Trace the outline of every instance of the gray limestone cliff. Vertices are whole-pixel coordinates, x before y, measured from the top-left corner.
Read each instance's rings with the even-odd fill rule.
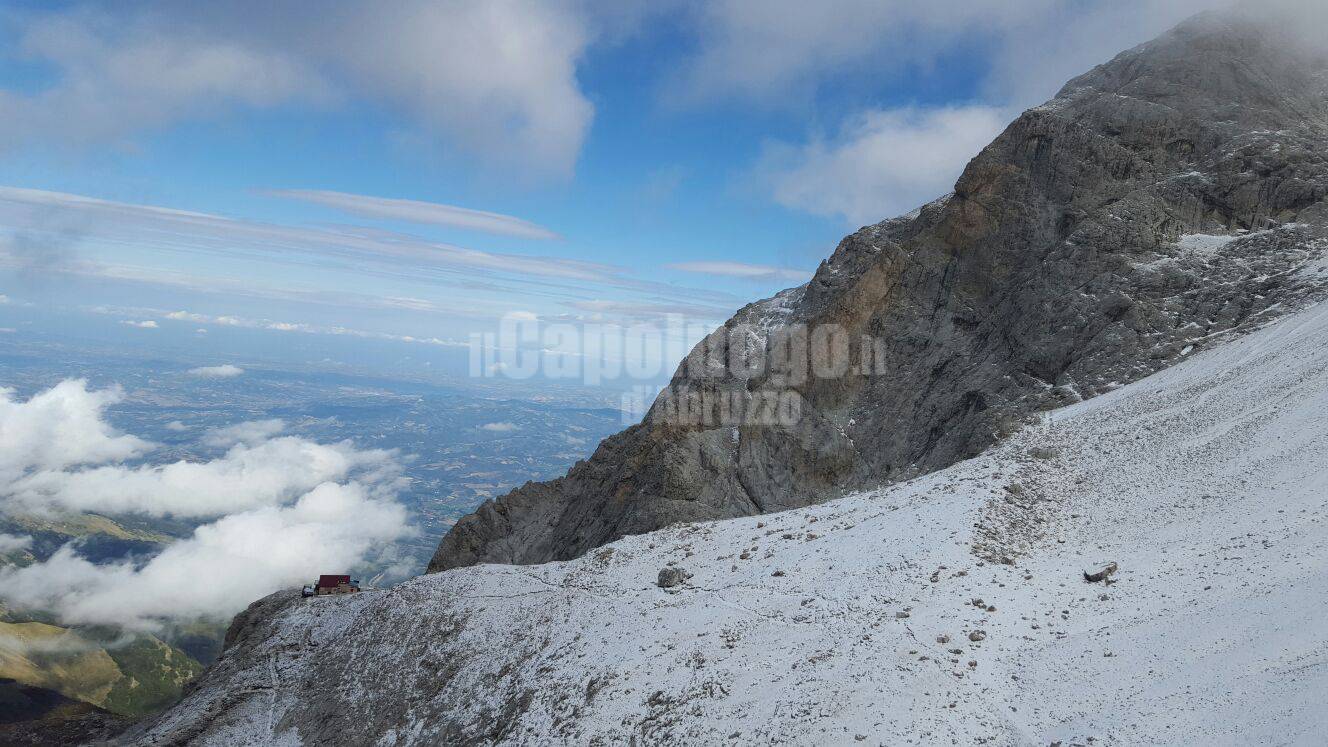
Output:
[[[744,308],[674,377],[675,388],[751,397],[768,387],[792,394],[801,407],[792,424],[682,423],[660,416],[667,404],[661,399],[643,422],[603,441],[593,456],[554,481],[526,484],[460,520],[440,544],[429,571],[487,562],[525,564],[575,557],[616,538],[683,522],[743,516],[807,505],[853,489],[904,479],[977,455],[1037,411],[1091,397],[1164,368],[1217,336],[1253,328],[1317,295],[1322,284],[1316,271],[1328,218],[1328,61],[1324,54],[1233,16],[1206,13],[1068,83],[1052,101],[1023,113],[967,166],[951,194],[903,217],[868,226],[845,238],[808,284]],[[856,349],[850,374],[779,383],[771,371],[743,374],[705,363],[740,343],[771,359],[781,354],[781,330],[835,326],[850,340],[872,339],[875,347]]]

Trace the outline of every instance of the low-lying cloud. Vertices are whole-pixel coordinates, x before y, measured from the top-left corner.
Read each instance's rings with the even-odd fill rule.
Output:
[[[252,446],[259,444],[282,433],[285,429],[285,423],[280,418],[256,421],[247,421],[233,425],[210,430],[202,437],[202,444],[216,448],[228,448],[240,444]]]
[[[46,513],[63,511],[136,514],[154,517],[206,518],[264,506],[281,504],[324,483],[344,481],[354,475],[366,474],[376,482],[396,468],[392,453],[381,450],[360,450],[348,441],[325,445],[294,437],[281,437],[237,443],[215,460],[200,462],[182,460],[162,465],[107,465],[78,470],[41,470],[12,481],[6,488],[10,507],[32,513]]]
[[[0,513],[56,517],[73,512],[205,520],[191,535],[170,545],[150,560],[97,565],[80,555],[76,544],[67,545],[45,560],[23,568],[0,569],[0,600],[12,608],[47,611],[66,624],[115,624],[133,630],[154,630],[172,622],[228,618],[258,597],[281,588],[297,585],[322,572],[343,572],[370,564],[378,568],[397,562],[393,542],[411,533],[406,511],[396,500],[396,492],[405,484],[395,452],[358,448],[348,441],[326,445],[285,434],[282,420],[249,421],[206,432],[201,444],[226,451],[209,461],[180,460],[165,464],[138,464],[154,444],[117,431],[104,419],[106,408],[123,398],[118,390],[91,391],[82,380],[71,380],[21,401],[7,388],[0,395]],[[32,538],[0,534],[0,553],[29,547]]]
[[[31,537],[0,533],[0,554],[4,554],[28,548],[32,543]]]
[[[164,621],[205,618],[222,619],[233,615],[253,600],[280,588],[303,584],[322,570],[347,570],[362,563],[379,547],[406,534],[406,513],[399,503],[357,482],[344,484],[324,483],[300,497],[295,503],[233,514],[198,528],[190,537],[173,543],[141,567],[128,562],[99,566],[78,555],[74,548],[66,545],[45,562],[15,570],[0,571],[1,596],[13,606],[54,611],[66,624],[115,624],[131,629],[154,630]]]
[[[152,447],[148,441],[119,432],[103,418],[105,408],[123,399],[123,391],[114,388],[91,392],[85,380],[67,380],[22,402],[16,400],[14,389],[0,388],[0,485],[6,488],[29,472],[60,472],[79,465],[123,461],[140,455]]]
[[[243,368],[230,364],[224,364],[216,366],[200,367],[189,369],[188,373],[193,376],[207,378],[231,378],[242,375],[245,372]]]

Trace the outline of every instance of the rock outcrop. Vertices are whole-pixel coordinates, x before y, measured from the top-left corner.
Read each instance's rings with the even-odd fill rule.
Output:
[[[1328,58],[1248,18],[1206,13],[1070,82],[1052,101],[1024,113],[970,163],[950,194],[908,215],[866,227],[844,239],[807,285],[745,308],[695,351],[642,423],[604,441],[592,457],[555,481],[528,484],[462,518],[443,540],[429,568],[434,571],[485,562],[525,564],[573,558],[614,539],[682,522],[743,516],[809,505],[848,490],[907,479],[976,455],[1013,430],[1031,413],[1098,395],[1166,367],[1220,335],[1251,329],[1317,295],[1323,283],[1315,271],[1328,219]],[[704,401],[700,423],[669,416],[680,392],[727,395],[751,404],[767,389],[793,398],[799,416],[787,423],[733,421]],[[849,343],[847,374],[799,377],[777,373],[800,329],[834,329]],[[758,365],[740,370],[715,364],[726,356],[755,351]]]

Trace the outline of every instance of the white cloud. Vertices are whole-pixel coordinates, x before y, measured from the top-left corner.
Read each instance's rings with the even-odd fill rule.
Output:
[[[436,203],[368,196],[318,190],[270,190],[268,194],[316,204],[364,217],[452,227],[523,238],[548,240],[559,238],[558,234],[540,225],[512,216]]]
[[[1050,13],[1031,18],[1010,30],[998,42],[1000,47],[992,60],[987,86],[989,98],[1005,101],[1018,108],[1035,105],[1051,97],[1069,80],[1112,58],[1117,54],[1155,37],[1188,17],[1205,10],[1232,6],[1236,0],[1128,0],[1124,2],[1099,1],[1089,3],[1058,2]]]
[[[25,402],[15,401],[13,389],[0,388],[0,489],[31,470],[57,471],[80,465],[126,460],[138,456],[152,447],[150,443],[131,435],[121,434],[103,419],[104,408],[121,400],[124,396],[118,388],[90,392],[84,380],[68,380],[33,396]]]
[[[121,324],[143,329],[156,329],[160,327],[156,321],[148,320],[144,321],[124,320]]]
[[[182,432],[190,430],[189,426],[178,420],[169,422],[165,425],[166,429],[175,432]]]
[[[0,305],[4,305],[10,303],[10,300],[8,296],[0,293]]]
[[[32,14],[25,18],[15,51],[27,60],[52,65],[60,72],[55,83],[36,92],[0,91],[0,107],[8,113],[0,129],[11,144],[30,139],[60,138],[81,143],[119,140],[143,130],[216,114],[234,107],[269,107],[286,102],[315,100],[327,97],[327,88],[312,66],[277,49],[263,49],[248,40],[210,36],[202,28],[186,28],[146,14],[118,14],[82,6],[64,13]]]
[[[812,135],[803,146],[771,146],[757,172],[780,204],[818,214],[842,216],[854,224],[873,223],[947,193],[962,167],[1018,111],[1051,97],[1067,80],[1160,33],[1199,11],[1230,6],[1230,0],[943,0],[921,3],[904,0],[828,0],[811,4],[798,0],[720,0],[694,6],[689,19],[698,41],[695,52],[680,65],[669,89],[672,100],[689,103],[741,100],[779,107],[804,107],[832,87],[839,96],[873,97],[902,75],[922,79],[957,55],[976,56],[983,69],[979,101],[967,105],[866,111],[838,124],[840,134],[829,139]],[[1321,3],[1292,2],[1299,16]]]
[[[128,141],[140,131],[164,128],[182,121],[217,118],[239,109],[269,109],[298,103],[332,109],[350,102],[380,103],[397,112],[426,136],[470,156],[530,173],[570,174],[593,117],[593,106],[578,86],[576,68],[592,39],[592,25],[574,4],[553,0],[404,0],[391,3],[327,2],[315,10],[261,3],[231,5],[148,3],[128,7],[87,5],[24,14],[16,50],[25,59],[54,69],[51,83],[37,90],[0,90],[0,133],[8,143],[53,139],[83,143]]]
[[[89,392],[83,381],[67,381],[24,402],[13,401],[10,390],[0,390],[0,510],[40,515],[72,511],[213,519],[146,562],[97,565],[79,556],[75,545],[67,545],[45,561],[23,568],[0,569],[0,598],[7,606],[50,611],[66,624],[112,624],[134,629],[153,629],[165,622],[228,618],[256,598],[277,589],[297,585],[319,573],[394,562],[393,541],[410,534],[406,511],[394,498],[404,482],[393,452],[357,449],[349,442],[325,445],[290,437],[272,437],[280,430],[277,421],[245,423],[208,434],[219,443],[235,442],[225,454],[210,461],[133,467],[118,462],[142,454],[147,442],[115,433],[102,417],[105,407],[119,398],[116,392]],[[0,553],[27,546],[30,539],[0,534]]]
[[[194,376],[206,378],[233,378],[241,375],[246,371],[242,368],[231,364],[222,364],[224,365],[191,368],[187,373]]]
[[[804,282],[811,278],[812,273],[808,271],[765,265],[726,261],[693,261],[669,264],[667,268],[686,272],[767,281],[785,281]]]
[[[491,432],[511,432],[521,429],[516,424],[509,422],[493,422],[479,426],[479,429]]]
[[[769,183],[775,200],[788,207],[824,215],[841,216],[855,225],[873,223],[898,214],[950,191],[964,166],[1003,129],[1009,114],[996,107],[976,105],[935,109],[909,109],[865,112],[854,119],[833,140],[815,139],[802,146],[777,145],[769,147],[758,169],[759,178]]]
[[[165,621],[187,621],[200,618],[226,620],[255,599],[276,590],[305,583],[320,573],[351,570],[370,560],[382,560],[381,549],[409,533],[406,511],[388,495],[356,482],[340,484],[327,482],[314,487],[289,506],[269,506],[233,514],[197,528],[191,537],[173,543],[139,568],[130,562],[98,566],[79,556],[71,545],[61,549],[46,561],[20,569],[0,569],[0,596],[11,606],[52,611],[66,624],[116,624],[130,629],[153,630]]]
[[[720,0],[699,5],[692,21],[700,42],[694,57],[685,61],[673,91],[676,98],[695,101],[734,96],[770,103],[786,103],[805,97],[826,81],[850,74],[853,69],[870,61],[873,77],[891,74],[912,63],[924,62],[972,31],[978,22],[986,33],[996,32],[1036,12],[1044,12],[1056,3],[1052,0],[936,0],[922,4],[905,0],[827,0],[813,4],[794,0]]]
[[[237,444],[254,445],[278,435],[285,430],[285,422],[280,419],[267,419],[269,420],[248,421],[208,431],[201,440],[205,445],[216,448],[228,448]]]
[[[591,40],[586,23],[567,3],[544,0],[458,0],[442,2],[419,1],[364,5],[341,26],[330,31],[344,47],[337,60],[360,87],[404,109],[427,127],[446,133],[465,147],[511,167],[569,176],[593,118],[594,109],[576,81],[576,67]]]
[[[320,444],[293,436],[233,445],[222,457],[206,462],[179,461],[155,466],[106,465],[76,471],[60,470],[35,471],[8,484],[9,508],[33,512],[58,510],[140,514],[149,516],[210,517],[261,506],[279,504],[326,481],[342,481],[353,475],[368,474],[379,476],[396,468],[390,451],[358,449],[349,442]]]
[[[4,554],[28,548],[32,543],[32,538],[29,536],[21,536],[3,533],[0,533],[0,554]]]
[[[208,445],[230,449],[222,457],[206,462],[179,461],[157,466],[129,466],[121,463],[144,455],[153,445],[134,436],[117,433],[104,419],[105,408],[121,399],[119,390],[89,391],[84,381],[71,379],[21,402],[14,399],[12,390],[0,388],[0,507],[7,511],[30,512],[89,511],[160,516],[207,517],[281,503],[324,482],[354,478],[384,483],[394,478],[397,469],[390,451],[357,449],[349,442],[321,444],[294,437],[275,438],[284,425],[276,420],[243,423],[208,433]]]
[[[1200,10],[1229,6],[1230,0],[937,0],[921,3],[910,0],[825,0],[813,4],[794,0],[718,0],[695,6],[689,22],[698,39],[695,53],[683,62],[670,90],[674,99],[696,102],[736,97],[777,105],[802,102],[826,84],[875,84],[894,75],[925,75],[947,56],[962,53],[984,55],[990,71],[991,99],[1020,108],[1050,96],[1063,82],[1125,49],[1148,39]]]

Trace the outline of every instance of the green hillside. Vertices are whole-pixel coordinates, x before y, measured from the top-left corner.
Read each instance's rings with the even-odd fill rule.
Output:
[[[187,682],[202,671],[202,666],[182,651],[150,635],[141,635],[129,640],[103,641],[85,633],[45,623],[30,622],[0,622],[0,678],[8,678],[24,685],[52,690],[70,698],[92,704],[121,715],[136,716],[151,712],[172,702]]]

